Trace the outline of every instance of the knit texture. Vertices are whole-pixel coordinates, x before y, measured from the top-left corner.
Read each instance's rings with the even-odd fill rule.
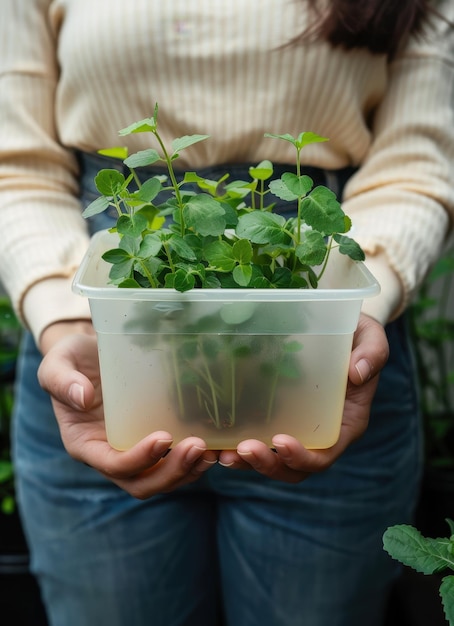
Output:
[[[353,218],[354,234],[369,255],[381,255],[402,286],[397,312],[402,311],[444,244],[454,212],[453,174],[454,154],[454,35],[445,22],[435,18],[424,39],[410,40],[390,65],[383,55],[373,55],[363,50],[343,51],[318,40],[286,45],[306,28],[310,17],[305,1],[275,0],[178,0],[166,1],[130,0],[126,3],[109,0],[2,0],[0,39],[0,276],[20,315],[36,335],[52,320],[88,316],[86,304],[70,293],[70,280],[87,246],[88,234],[78,201],[77,164],[70,149],[92,150],[126,144],[131,153],[150,146],[151,135],[118,136],[118,130],[153,113],[155,101],[159,103],[159,128],[165,142],[186,134],[201,133],[211,137],[183,152],[178,165],[194,169],[215,163],[274,161],[288,164],[295,160],[291,144],[265,138],[264,133],[312,131],[330,138],[329,142],[306,147],[302,155],[306,164],[332,169],[353,165],[359,168],[345,190],[344,209]],[[439,8],[454,21],[454,1],[444,1]],[[45,300],[33,289],[47,284]]]

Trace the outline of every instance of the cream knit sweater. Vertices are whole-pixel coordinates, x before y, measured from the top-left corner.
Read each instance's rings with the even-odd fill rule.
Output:
[[[117,130],[152,114],[155,101],[160,105],[160,128],[165,140],[191,133],[209,134],[212,138],[184,152],[180,164],[194,169],[214,163],[274,161],[293,162],[291,146],[263,138],[264,133],[312,131],[331,138],[329,142],[308,147],[303,154],[306,163],[333,169],[355,164],[359,169],[346,188],[343,207],[353,220],[356,237],[368,254],[368,262],[382,284],[382,294],[365,305],[383,322],[402,310],[446,241],[454,213],[454,34],[443,21],[436,19],[424,40],[410,41],[392,63],[361,50],[347,52],[322,42],[307,41],[300,45],[284,45],[306,28],[308,17],[305,0],[2,0],[0,27],[0,277],[25,323],[38,339],[42,329],[55,320],[88,317],[87,301],[71,293],[71,278],[87,246],[88,237],[78,200],[77,166],[70,149],[75,147],[88,151],[125,143],[131,152],[147,147],[147,135],[136,135],[120,141]],[[445,0],[439,7],[454,21],[454,0]]]

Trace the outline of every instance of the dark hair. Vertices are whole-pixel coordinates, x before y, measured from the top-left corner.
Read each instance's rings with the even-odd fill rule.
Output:
[[[410,34],[419,35],[423,34],[425,21],[430,13],[436,12],[429,0],[331,0],[329,11],[323,14],[317,4],[317,0],[309,0],[315,20],[303,37],[310,35],[315,35],[328,41],[334,46],[341,46],[347,49],[360,48],[365,48],[373,53],[387,54],[392,57],[400,45]]]

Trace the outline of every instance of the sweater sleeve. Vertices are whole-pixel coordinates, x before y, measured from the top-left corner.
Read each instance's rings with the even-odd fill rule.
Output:
[[[0,229],[3,244],[0,248],[0,277],[20,317],[37,338],[44,327],[55,320],[89,317],[86,300],[73,295],[70,288],[71,277],[86,248],[88,237],[78,200],[77,165],[72,153],[62,148],[57,138],[55,115],[55,97],[58,74],[55,40],[49,21],[50,0],[5,0],[2,4],[2,18],[0,22],[0,40],[3,44],[0,59]],[[24,299],[35,289],[33,304],[27,307],[27,319],[24,313]],[[44,289],[41,282],[52,279]]]
[[[366,252],[372,267],[385,277],[392,269],[400,284],[401,295],[396,299],[396,281],[382,281],[382,294],[377,300],[377,306],[381,307],[380,319],[396,317],[407,305],[430,267],[441,253],[454,219],[453,169],[454,165],[454,28],[443,19],[432,17],[430,26],[423,37],[411,39],[408,44],[390,64],[388,89],[372,120],[373,139],[363,164],[345,189],[344,210],[351,215],[355,228],[354,235]],[[449,20],[454,21],[454,3],[450,0],[441,4],[439,8]],[[375,304],[372,300],[366,305],[373,308]]]

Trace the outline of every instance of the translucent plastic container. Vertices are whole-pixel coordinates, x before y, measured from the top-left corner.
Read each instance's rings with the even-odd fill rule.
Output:
[[[190,435],[201,436],[212,449],[234,449],[241,440],[254,437],[270,445],[272,436],[278,433],[291,434],[309,448],[328,448],[339,438],[353,334],[356,328],[363,299],[379,294],[379,285],[363,263],[353,262],[347,257],[334,252],[319,288],[271,290],[251,289],[221,289],[193,290],[183,293],[168,289],[122,289],[108,285],[109,265],[100,258],[103,252],[117,244],[116,235],[102,230],[94,236],[73,283],[73,291],[88,297],[98,341],[106,430],[109,443],[116,449],[125,450],[156,429],[170,431],[175,443]]]

